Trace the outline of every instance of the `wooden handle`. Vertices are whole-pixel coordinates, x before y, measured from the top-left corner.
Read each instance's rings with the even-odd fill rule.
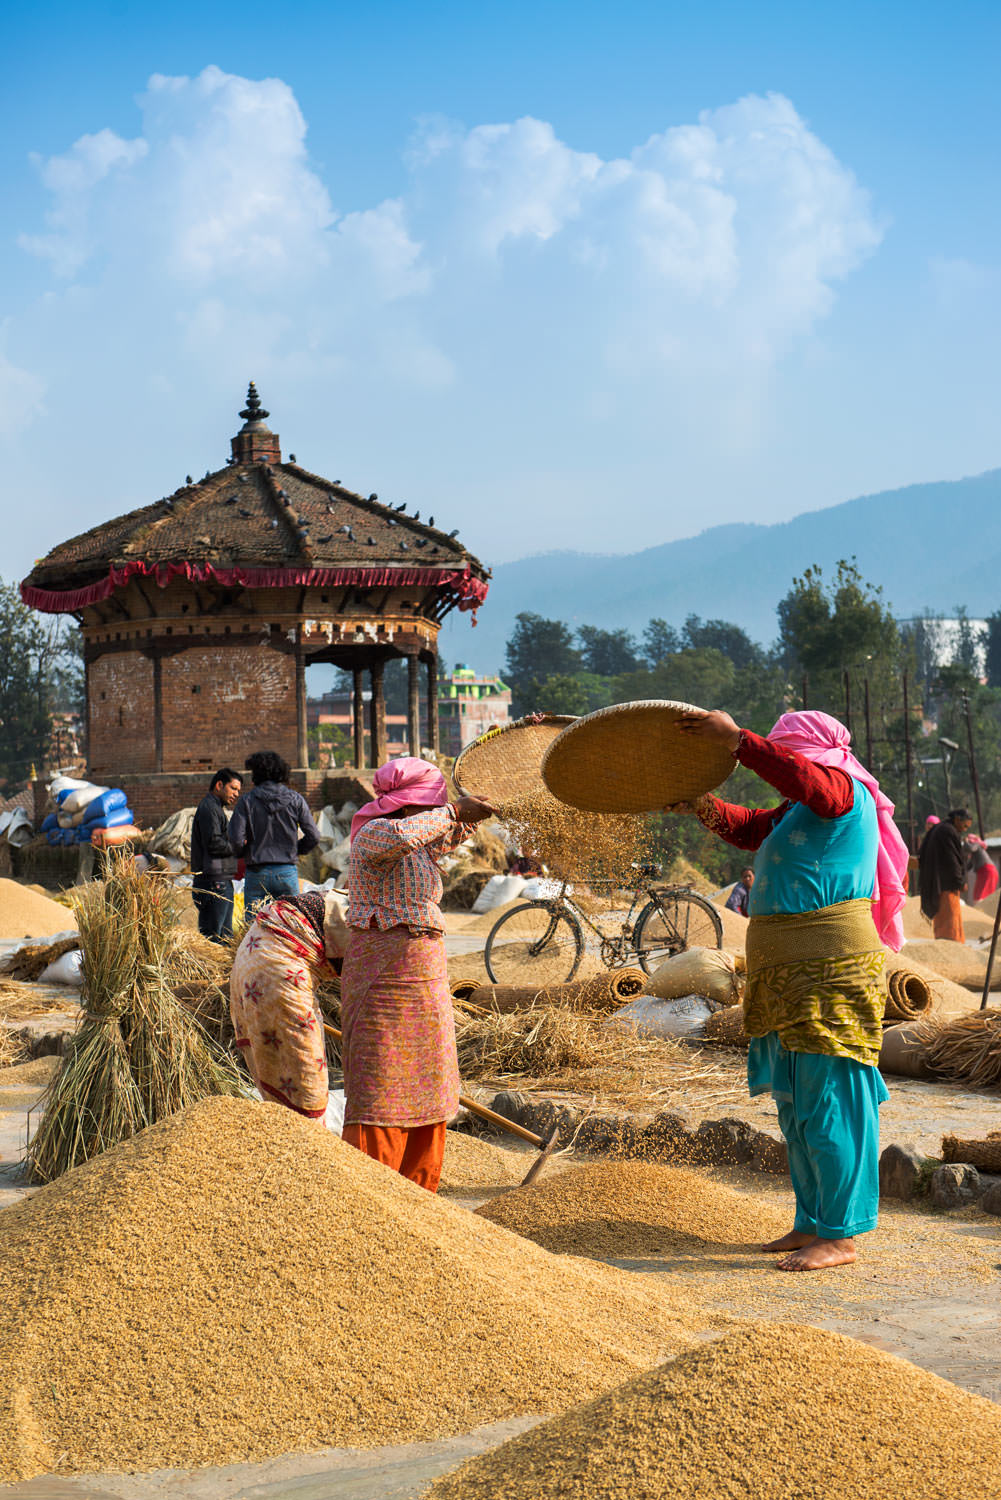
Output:
[[[495,1124],[534,1145],[541,1150],[544,1144],[541,1138],[507,1118],[478,1103],[467,1096],[460,1094],[460,1103],[467,1109],[478,1116]],[[324,1030],[336,1040],[340,1041],[344,1038],[341,1031],[328,1023],[324,1023]]]

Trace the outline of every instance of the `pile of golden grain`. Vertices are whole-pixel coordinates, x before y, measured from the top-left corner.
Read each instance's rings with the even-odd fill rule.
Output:
[[[432,1486],[431,1500],[612,1500],[834,1500],[873,1500],[879,1496],[905,1500],[995,1500],[1000,1494],[1001,1409],[904,1361],[837,1334],[806,1327],[756,1324],[700,1347],[469,1462]]]
[[[760,1243],[786,1232],[791,1214],[783,1216],[703,1174],[684,1169],[639,1162],[584,1165],[504,1195],[476,1210],[482,1216],[556,1253],[603,1258],[644,1258],[662,1256],[680,1247],[706,1246],[756,1249]]]
[[[477,1194],[499,1188],[509,1188],[520,1183],[534,1160],[534,1153],[514,1151],[456,1130],[447,1130],[441,1183],[442,1190],[475,1190]]]
[[[669,1290],[607,1267],[558,1259],[416,1186],[288,1110],[233,1097],[205,1099],[77,1168],[4,1213],[0,1247],[0,1481],[45,1474],[220,1464],[327,1446],[365,1446],[442,1438],[515,1414],[558,1411],[615,1385],[687,1344],[691,1323],[673,1309],[692,1305]]]

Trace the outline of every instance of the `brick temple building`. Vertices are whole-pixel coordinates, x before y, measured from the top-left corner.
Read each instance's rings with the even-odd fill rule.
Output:
[[[332,663],[352,672],[355,764],[380,763],[388,755],[383,670],[391,657],[408,663],[408,743],[412,753],[420,753],[422,696],[430,745],[437,749],[437,637],[442,620],[452,609],[474,610],[486,597],[489,574],[456,538],[371,496],[366,498],[284,459],[252,383],[228,464],[166,497],[54,547],[20,586],[25,603],[44,612],[72,613],[81,625],[85,653],[89,776],[126,789],[138,819],[147,824],[200,798],[208,772],[226,762],[240,768],[250,750],[273,747],[296,768],[295,784],[311,791],[307,738],[306,668],[313,663]]]

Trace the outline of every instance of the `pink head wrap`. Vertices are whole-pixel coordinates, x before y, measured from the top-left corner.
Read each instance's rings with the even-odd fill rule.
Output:
[[[437,807],[443,805],[449,800],[445,778],[437,768],[425,760],[413,757],[401,757],[378,767],[373,778],[373,787],[378,795],[374,800],[362,806],[352,819],[350,837],[353,841],[362,827],[371,819],[383,817],[405,806]]]
[[[903,929],[900,914],[905,903],[908,853],[903,839],[893,820],[894,805],[880,789],[878,781],[861,764],[849,749],[851,741],[848,729],[831,715],[817,711],[783,713],[767,736],[770,740],[800,754],[817,764],[842,770],[866,786],[873,796],[877,810],[879,841],[873,903],[873,919],[880,937],[885,945],[898,952],[903,942]]]
[[[926,817],[925,824],[926,828],[939,824],[941,820],[937,815],[931,814]]]

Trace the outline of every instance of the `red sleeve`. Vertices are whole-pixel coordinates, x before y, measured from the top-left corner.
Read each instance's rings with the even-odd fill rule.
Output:
[[[851,777],[842,770],[817,765],[801,754],[780,746],[743,728],[735,758],[774,787],[788,800],[805,804],[810,810],[823,819],[837,818],[851,810],[854,799],[854,786]]]
[[[752,851],[758,849],[788,805],[785,801],[777,808],[756,810],[724,802],[711,794],[700,798],[696,809],[700,822],[708,829],[733,846]]]

